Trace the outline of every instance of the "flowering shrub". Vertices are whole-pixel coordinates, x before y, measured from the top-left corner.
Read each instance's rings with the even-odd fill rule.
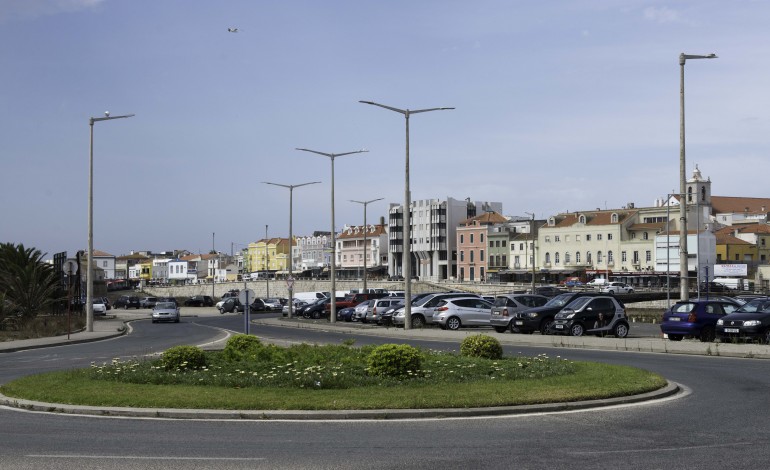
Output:
[[[192,346],[183,346],[171,347],[161,355],[161,363],[164,369],[169,370],[175,370],[198,369],[202,368],[206,366],[206,355],[202,349]]]
[[[368,367],[368,371],[370,375],[400,378],[405,378],[417,373],[420,370],[422,355],[418,349],[408,345],[386,344],[377,347],[370,353],[367,359]]]
[[[247,357],[251,357],[256,356],[259,351],[263,346],[260,340],[255,336],[243,334],[236,334],[229,338],[223,351],[223,357],[229,361],[240,361]]]
[[[501,345],[497,339],[487,335],[479,334],[477,335],[469,336],[462,341],[460,349],[462,356],[477,357],[488,359],[501,359],[503,355],[503,350]]]

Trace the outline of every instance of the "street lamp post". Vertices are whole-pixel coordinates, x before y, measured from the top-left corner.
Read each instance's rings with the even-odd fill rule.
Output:
[[[404,277],[405,313],[405,318],[404,329],[411,329],[411,233],[410,226],[411,222],[410,211],[411,199],[410,190],[409,147],[409,119],[411,114],[443,110],[452,110],[456,108],[452,107],[444,107],[420,109],[416,110],[401,109],[381,104],[371,101],[365,101],[361,100],[360,103],[381,107],[401,114],[405,116],[406,136],[405,181],[402,236],[403,247],[402,252],[402,276]]]
[[[533,252],[531,260],[532,267],[532,271],[531,290],[532,294],[536,293],[535,281],[536,271],[536,263],[535,241],[535,213],[524,212],[526,213],[524,214],[531,215],[532,219],[531,220],[530,234],[532,237],[532,250]]]
[[[270,298],[269,291],[269,264],[268,241],[268,223],[265,226],[265,269],[266,291],[266,298]]]
[[[293,318],[293,278],[292,273],[293,269],[293,254],[292,256],[293,240],[292,222],[293,212],[293,189],[296,188],[308,185],[321,183],[318,181],[311,182],[293,185],[289,185],[269,182],[262,182],[265,184],[273,185],[283,187],[289,189],[290,198],[289,201],[289,260],[288,264],[289,278],[287,279],[289,299],[289,308],[288,317]]]
[[[716,54],[702,55],[689,55],[682,53],[679,56],[680,72],[680,192],[682,199],[680,202],[680,299],[683,301],[689,300],[688,260],[687,237],[687,216],[686,183],[685,133],[684,65],[687,59],[710,59],[717,58]]]
[[[331,162],[331,235],[332,239],[331,260],[331,280],[330,319],[330,323],[336,323],[336,317],[336,240],[335,217],[334,186],[334,161],[336,157],[360,153],[368,152],[368,150],[363,149],[355,151],[333,154],[335,153],[326,153],[303,148],[297,148],[296,150],[304,151],[329,157]]]
[[[369,251],[367,244],[367,237],[366,233],[367,229],[367,219],[366,215],[367,213],[366,209],[368,204],[374,202],[379,201],[385,198],[378,198],[371,200],[365,201],[351,200],[349,201],[355,203],[362,204],[364,208],[364,223],[363,227],[364,231],[364,247],[363,270],[363,292],[367,294],[367,260]]]
[[[86,327],[88,332],[93,332],[93,323],[94,319],[93,310],[93,278],[94,274],[93,255],[93,169],[94,165],[93,150],[94,122],[133,117],[134,114],[115,116],[110,116],[109,112],[105,112],[105,117],[93,117],[89,118],[90,134],[89,171],[88,219],[88,247],[87,270],[87,281],[86,286],[87,290],[86,301]]]

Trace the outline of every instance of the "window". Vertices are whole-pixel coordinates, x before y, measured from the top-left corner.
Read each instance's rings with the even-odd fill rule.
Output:
[[[643,240],[647,240],[649,239],[649,235],[648,232],[643,232]]]
[[[474,242],[474,234],[472,233],[468,236],[470,236],[470,244],[473,244]]]
[[[554,237],[554,241],[556,242],[560,242],[560,237],[559,235],[555,235]]]
[[[579,218],[579,222],[580,224],[584,224],[586,223],[586,219],[584,215],[580,215]]]
[[[622,251],[621,254],[621,261],[623,262],[627,262],[627,255],[626,251]]]
[[[545,262],[546,264],[550,264],[550,253],[546,252],[545,255]]]
[[[597,234],[597,241],[601,241],[602,239],[602,234]]]
[[[602,253],[601,251],[597,251],[597,261],[598,263],[602,263]]]
[[[461,281],[464,280],[465,276],[465,274],[464,267],[460,267],[460,274],[459,276]]]
[[[460,234],[460,243],[463,244],[464,242],[464,234]]]
[[[472,249],[470,252],[470,262],[473,263],[474,261],[474,252]]]
[[[586,263],[590,265],[592,264],[592,255],[590,251],[586,253]]]
[[[463,262],[464,262],[464,251],[460,251],[460,261]]]
[[[520,257],[515,255],[514,260],[515,265],[519,265],[520,263]]]
[[[570,262],[570,253],[568,252],[566,252],[564,256],[564,260],[565,264],[569,264]]]
[[[633,254],[633,263],[635,264],[639,264],[639,253],[638,251],[634,251]]]
[[[507,255],[502,255],[502,264],[499,265],[501,266],[507,266]]]
[[[618,223],[618,215],[617,213],[613,213],[611,216],[611,223]]]
[[[607,259],[608,263],[612,263],[614,262],[613,253],[610,249],[607,254]]]
[[[480,280],[484,281],[484,267],[480,267]]]
[[[519,245],[519,250],[523,251],[524,249],[524,245],[525,244],[521,243]]]
[[[482,232],[480,235],[480,242],[483,243],[484,241],[484,235]],[[483,277],[483,274],[482,275]]]
[[[581,254],[580,252],[576,252],[575,257],[575,262],[579,264],[581,261]]]
[[[636,237],[636,232],[630,232],[630,237],[631,239],[635,239]]]
[[[581,235],[577,234],[579,235],[576,235],[575,240],[576,242],[580,242],[581,240]]]
[[[646,260],[647,262],[651,262],[651,252],[652,251],[648,250],[646,252]]]
[[[612,240],[613,238],[613,237],[612,233],[608,233],[607,236],[607,240]]]
[[[492,255],[490,255],[489,260],[489,265],[492,266],[496,266],[495,261],[495,257]],[[499,258],[499,255],[498,256]]]
[[[484,260],[485,258],[484,254],[484,250],[482,250],[484,249],[480,250],[480,253],[479,260]]]
[[[546,243],[550,243],[550,236],[545,236],[545,241]]]
[[[586,236],[586,241],[591,241],[591,236],[592,235],[588,234]]]
[[[560,262],[560,256],[559,252],[556,252],[554,256],[554,262],[555,264],[559,264]]]

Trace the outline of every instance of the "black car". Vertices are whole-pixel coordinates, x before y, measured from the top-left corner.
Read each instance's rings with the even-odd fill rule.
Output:
[[[513,319],[510,324],[511,332],[530,333],[538,331],[542,334],[549,334],[549,329],[556,314],[564,307],[575,299],[582,296],[596,296],[596,293],[571,292],[573,293],[562,293],[550,299],[545,305],[524,310],[515,313]]]
[[[122,295],[114,302],[114,307],[117,308],[131,309],[130,308],[140,309],[140,301],[139,297],[135,296]]]
[[[534,292],[528,292],[534,294],[541,295],[547,297],[553,297],[561,294],[565,292],[564,290],[551,286],[539,286],[541,287],[536,287]]]
[[[567,334],[573,336],[581,336],[585,334],[594,334],[598,336],[603,336],[607,334],[612,334],[619,338],[627,337],[629,330],[628,318],[625,311],[625,306],[613,296],[607,294],[598,296],[576,298],[555,315],[554,320],[550,327],[550,332],[554,334]]]
[[[740,340],[758,340],[770,345],[770,297],[763,297],[754,299],[745,304],[730,314],[726,315],[718,320],[716,324],[716,335],[721,341]]]
[[[729,287],[724,284],[717,282],[702,282],[700,285],[700,293],[728,293],[733,291]]]
[[[225,300],[219,310],[221,314],[235,312],[240,313],[244,313],[244,306],[237,297],[230,297]]]
[[[197,295],[192,297],[191,297],[184,302],[184,306],[207,307],[211,307],[215,305],[212,297],[204,295]]]

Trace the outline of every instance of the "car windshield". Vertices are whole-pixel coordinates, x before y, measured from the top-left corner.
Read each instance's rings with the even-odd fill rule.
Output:
[[[695,309],[696,305],[695,303],[687,302],[679,303],[673,305],[671,309],[672,313],[690,313]]]
[[[174,309],[176,305],[172,302],[161,302],[157,304],[156,305],[156,309]]]
[[[577,310],[581,308],[593,299],[590,297],[578,297],[567,305],[566,308],[570,308],[574,310]]]
[[[762,312],[770,310],[770,299],[765,298],[763,299],[755,299],[750,301],[734,311],[734,313],[749,313]]]
[[[563,307],[573,298],[573,294],[562,294],[554,297],[549,300],[544,306],[547,307]]]

